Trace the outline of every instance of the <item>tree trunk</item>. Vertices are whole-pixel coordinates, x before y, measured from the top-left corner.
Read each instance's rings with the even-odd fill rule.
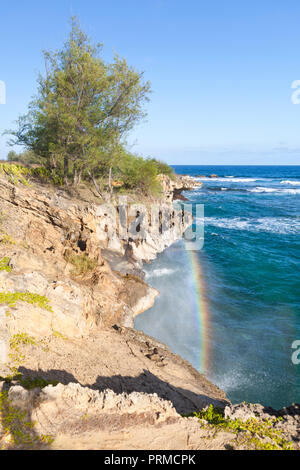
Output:
[[[81,182],[82,172],[83,170],[81,170],[83,169],[79,170],[78,175],[78,184],[79,186]]]
[[[112,179],[112,167],[110,167],[109,171],[109,175],[108,184],[111,197],[113,192]]]
[[[100,188],[93,174],[89,171],[88,170],[88,175],[89,175],[94,185],[96,190],[100,196],[103,200],[106,200],[100,189]]]
[[[67,187],[68,183],[68,179],[69,167],[69,161],[67,156],[65,156],[64,159],[64,183]]]
[[[75,168],[74,171],[73,183],[75,187],[79,186],[80,182],[81,184],[82,169],[78,170],[79,169]]]

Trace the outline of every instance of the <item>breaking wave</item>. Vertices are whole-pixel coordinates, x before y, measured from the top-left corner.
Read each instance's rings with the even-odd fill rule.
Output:
[[[253,182],[258,181],[265,180],[265,178],[258,178],[260,179],[252,178],[244,178],[224,177],[217,177],[213,178],[207,177],[195,177],[195,180],[200,181],[208,181],[213,182],[217,181],[226,182],[231,182],[238,183],[238,182],[242,183]]]
[[[278,188],[262,187],[255,187],[257,188],[249,189],[248,192],[259,193],[270,193],[285,194],[289,194],[293,195],[300,194],[300,189],[287,188],[287,189]]]
[[[228,218],[223,218],[205,217],[205,226],[212,226],[222,228],[238,230],[244,230],[254,232],[265,232],[281,234],[295,234],[299,233],[300,229],[300,219],[282,218],[275,218],[269,217],[254,219],[246,219],[238,217]]]
[[[300,181],[295,181],[287,180],[285,181],[281,181],[280,185],[281,184],[283,184],[296,186],[300,186]]]

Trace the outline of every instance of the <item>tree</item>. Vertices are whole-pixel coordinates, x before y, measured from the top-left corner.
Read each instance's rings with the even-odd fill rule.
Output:
[[[14,161],[18,161],[18,154],[14,151],[10,151],[7,156],[7,161],[13,162]]]
[[[22,145],[36,153],[45,163],[48,168],[63,175],[66,185],[70,176],[74,185],[78,185],[83,175],[88,175],[94,183],[100,168],[107,168],[110,175],[112,171],[112,154],[124,141],[127,134],[145,115],[143,108],[150,92],[150,83],[143,80],[143,74],[128,66],[126,60],[116,55],[112,63],[106,64],[100,54],[102,48],[101,44],[92,45],[88,37],[82,32],[74,18],[72,18],[72,27],[68,40],[60,52],[44,52],[46,71],[46,76],[39,75],[37,97],[30,103],[28,115],[19,118],[17,130],[10,132],[13,137],[11,143]]]

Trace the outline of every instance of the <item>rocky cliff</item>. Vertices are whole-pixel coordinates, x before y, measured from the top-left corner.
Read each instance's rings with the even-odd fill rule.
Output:
[[[171,243],[168,231],[175,228],[178,238],[192,221],[190,217],[183,219],[180,210],[176,210],[164,199],[159,202],[159,214],[168,209],[171,223],[164,238],[163,233],[136,240],[129,238],[120,239],[115,232],[115,239],[109,239],[110,215],[106,209],[70,197],[63,191],[35,183],[26,185],[18,184],[2,176],[0,180],[0,352],[1,356],[0,375],[5,378],[5,384],[10,386],[16,383],[60,383],[66,386],[71,383],[77,383],[96,391],[112,390],[116,394],[127,393],[156,394],[162,399],[171,400],[178,413],[189,413],[211,403],[224,407],[227,402],[225,394],[202,376],[189,364],[174,354],[164,345],[132,329],[134,316],[151,307],[158,292],[145,283],[140,268],[142,261],[151,259]],[[29,398],[24,398],[23,408],[27,406]]]
[[[184,218],[180,210],[172,207],[173,193],[192,187],[191,179],[181,178],[176,183],[163,177],[164,198],[158,202],[158,232],[136,239],[120,235],[120,228],[111,232],[112,214],[107,207],[94,205],[69,196],[66,192],[33,182],[28,185],[18,184],[0,175],[0,448],[105,449],[216,449],[255,447],[236,432],[236,425],[229,429],[216,428],[207,421],[194,417],[182,417],[211,406],[226,410],[228,417],[247,418],[261,414],[263,420],[267,420],[265,410],[231,407],[224,393],[195,370],[190,364],[171,352],[165,345],[132,328],[134,316],[151,307],[158,292],[143,281],[142,261],[148,261],[179,237],[191,222],[191,216]],[[299,434],[298,407],[283,415],[285,437],[297,441]],[[130,214],[126,211],[131,224],[140,214],[140,207]],[[167,224],[163,220],[163,213],[168,213]],[[277,420],[274,424],[276,433],[279,425]],[[153,214],[150,223],[154,226]]]

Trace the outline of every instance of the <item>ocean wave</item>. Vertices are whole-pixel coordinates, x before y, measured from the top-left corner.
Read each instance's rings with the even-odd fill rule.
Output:
[[[257,187],[249,190],[248,190],[249,192],[260,193],[269,193],[278,192],[281,190],[277,188],[263,187]]]
[[[217,181],[223,182],[244,183],[252,182],[261,181],[265,180],[265,178],[245,178],[225,177],[218,177],[214,178],[204,177],[195,177],[194,179],[198,181],[208,181],[212,182]]]
[[[289,194],[293,195],[300,194],[300,189],[292,189],[294,188],[288,189],[279,188],[261,187],[258,187],[248,190],[248,192],[259,193],[270,193],[285,194]]]
[[[300,187],[300,181],[284,180],[286,181],[281,181],[280,185],[281,184],[283,184],[297,186],[299,185]]]
[[[246,219],[238,217],[228,218],[223,218],[205,217],[205,225],[214,227],[238,230],[244,230],[252,232],[265,232],[283,234],[295,234],[300,232],[300,218],[290,219],[292,218],[275,218],[269,217],[254,219]]]
[[[146,274],[146,278],[150,278],[157,277],[165,276],[174,274],[176,271],[176,269],[162,268],[158,269],[154,269],[153,271]]]

